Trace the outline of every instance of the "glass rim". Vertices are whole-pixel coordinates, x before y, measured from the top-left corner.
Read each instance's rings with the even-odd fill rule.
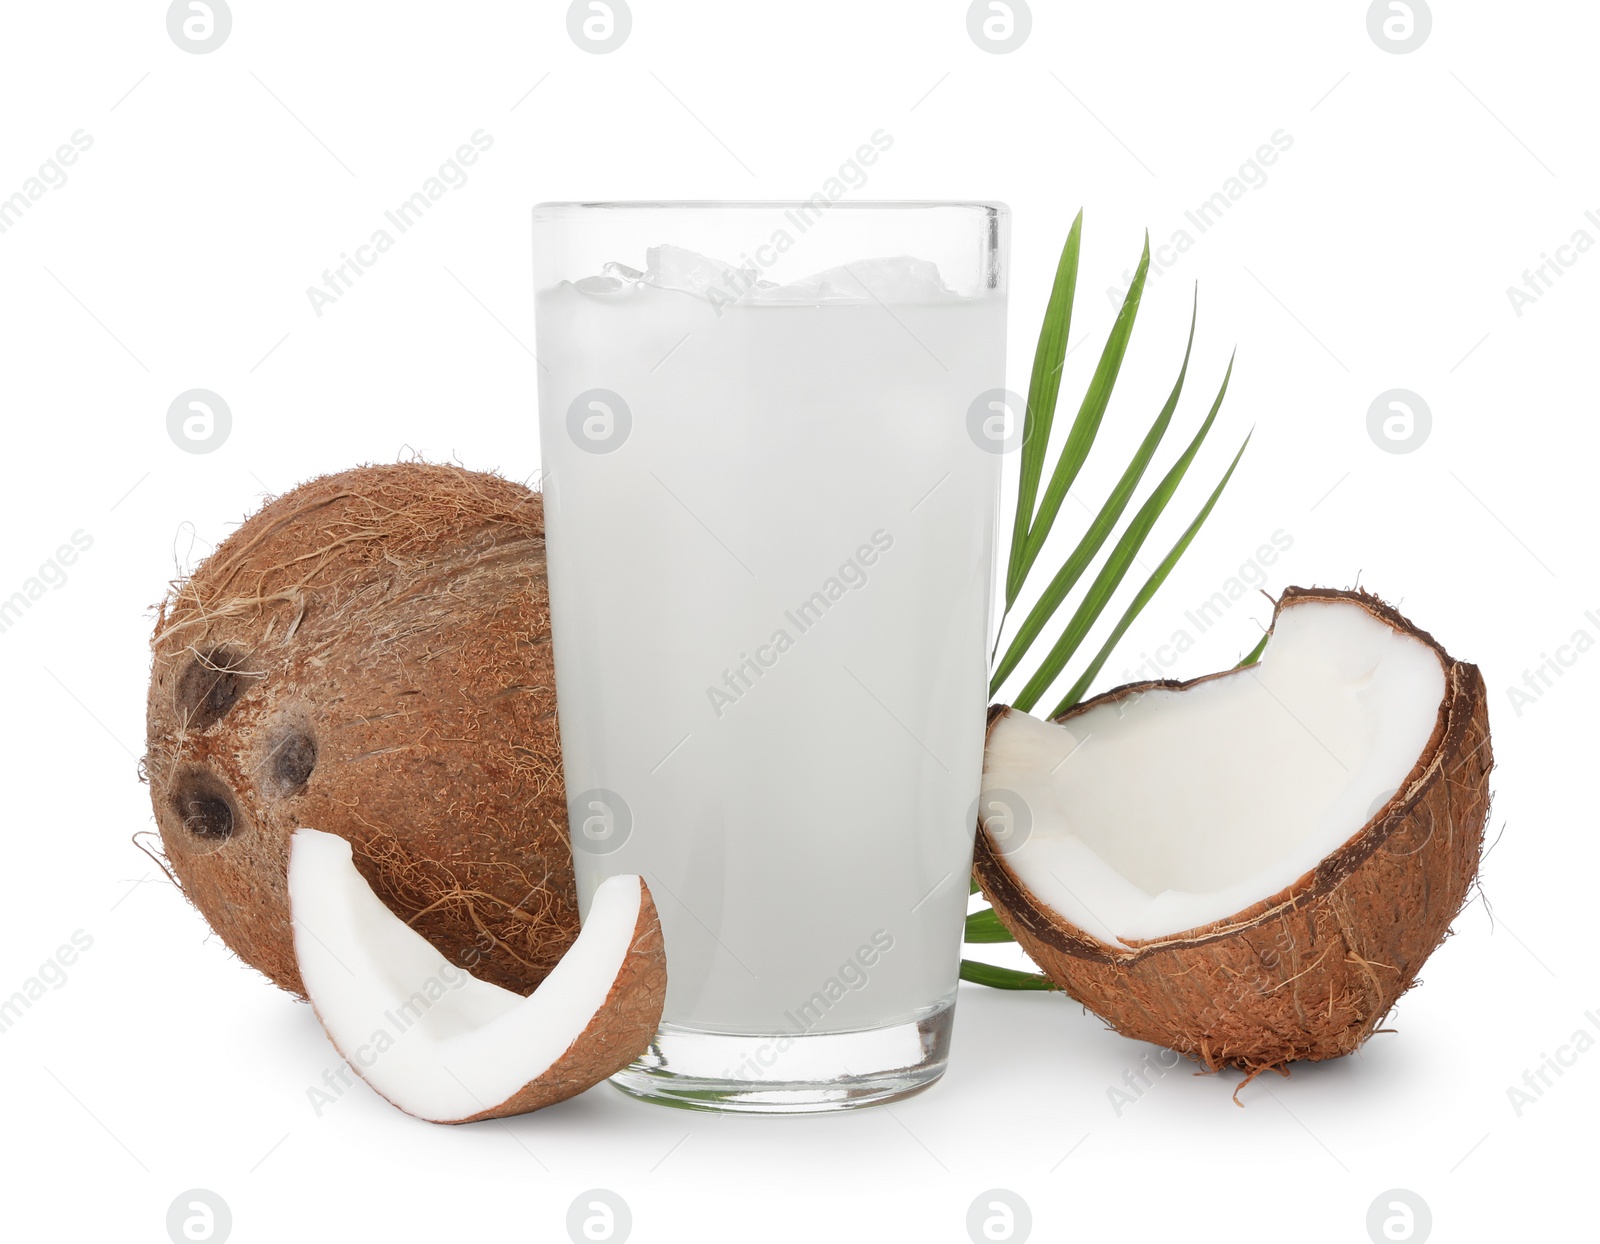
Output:
[[[817,195],[807,199],[744,200],[588,200],[544,201],[533,205],[534,213],[558,213],[611,210],[723,210],[728,211],[771,210],[776,211],[818,207]],[[1010,216],[1010,206],[1002,201],[968,200],[869,200],[827,200],[824,205],[828,210],[843,209],[857,211],[963,209],[1003,216]]]

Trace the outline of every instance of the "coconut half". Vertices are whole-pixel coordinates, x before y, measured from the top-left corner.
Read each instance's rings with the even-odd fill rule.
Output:
[[[1488,807],[1491,759],[1484,680],[1389,606],[1365,592],[1289,588],[1279,601],[1269,642],[1259,663],[1190,681],[1134,683],[1087,701],[1052,724],[1005,707],[991,712],[974,873],[998,916],[1052,980],[1123,1033],[1189,1054],[1212,1071],[1228,1065],[1254,1073],[1299,1059],[1326,1059],[1350,1052],[1371,1034],[1447,932],[1476,877]]]
[[[602,882],[576,940],[529,997],[475,977],[451,962],[384,905],[355,866],[348,840],[303,827],[293,834],[288,881],[297,968],[319,1020],[341,1056],[381,1095],[407,1113],[432,1122],[462,1123],[529,1112],[577,1094],[619,1070],[644,1050],[659,1024],[665,997],[666,971],[660,923],[647,887],[639,876],[617,875]]]

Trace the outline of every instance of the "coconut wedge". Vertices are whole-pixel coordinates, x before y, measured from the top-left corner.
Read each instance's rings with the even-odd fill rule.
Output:
[[[637,876],[619,874],[601,883],[577,939],[529,997],[473,976],[452,963],[383,904],[354,865],[350,843],[338,836],[301,827],[292,836],[288,884],[297,966],[316,1014],[339,1053],[377,1092],[403,1111],[429,1121],[458,1123],[525,1113],[573,1096],[622,1068],[645,1049],[659,1022],[665,997],[666,971],[660,923],[646,884]]]
[[[974,874],[1000,919],[1052,980],[1125,1035],[1170,1047],[1214,1070],[1231,1066],[1254,1074],[1299,1059],[1328,1059],[1350,1052],[1369,1037],[1444,937],[1476,878],[1489,802],[1490,742],[1483,677],[1377,598],[1363,592],[1289,588],[1278,603],[1271,637],[1259,663],[1186,682],[1146,682],[1121,687],[1080,705],[1051,724],[998,706],[991,714]]]

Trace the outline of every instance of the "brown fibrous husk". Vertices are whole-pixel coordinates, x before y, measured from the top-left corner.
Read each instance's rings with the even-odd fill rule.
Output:
[[[1174,935],[1114,948],[1044,906],[1019,880],[980,824],[973,873],[1000,920],[1054,983],[1125,1036],[1162,1045],[1189,1056],[1210,1072],[1231,1067],[1253,1076],[1301,1060],[1326,1060],[1352,1052],[1371,1036],[1449,932],[1477,877],[1490,799],[1491,751],[1485,685],[1477,667],[1451,658],[1437,642],[1375,596],[1360,590],[1286,588],[1273,617],[1301,602],[1348,601],[1434,650],[1444,667],[1446,691],[1430,741],[1401,787],[1361,830],[1297,882],[1233,917]],[[1185,682],[1147,681],[1119,687],[1076,706],[1057,721],[1158,688],[1181,690],[1212,678],[1244,676],[1232,670]]]
[[[144,768],[167,863],[183,891],[232,951],[283,988],[305,996],[293,953],[286,888],[290,834],[305,825],[348,838],[359,870],[386,904],[452,961],[503,987],[529,993],[571,945],[578,928],[557,727],[541,496],[511,480],[446,465],[402,463],[363,467],[313,480],[264,505],[167,593],[154,628]]]

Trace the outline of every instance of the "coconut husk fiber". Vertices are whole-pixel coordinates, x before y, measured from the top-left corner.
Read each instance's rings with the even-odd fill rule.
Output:
[[[452,961],[505,988],[530,993],[573,941],[578,927],[557,727],[541,496],[507,479],[443,464],[367,466],[312,480],[261,507],[165,596],[154,629],[144,765],[166,862],[183,892],[235,954],[286,990],[305,996],[292,948],[286,880],[290,834],[305,825],[348,838],[359,869],[383,901]]]

